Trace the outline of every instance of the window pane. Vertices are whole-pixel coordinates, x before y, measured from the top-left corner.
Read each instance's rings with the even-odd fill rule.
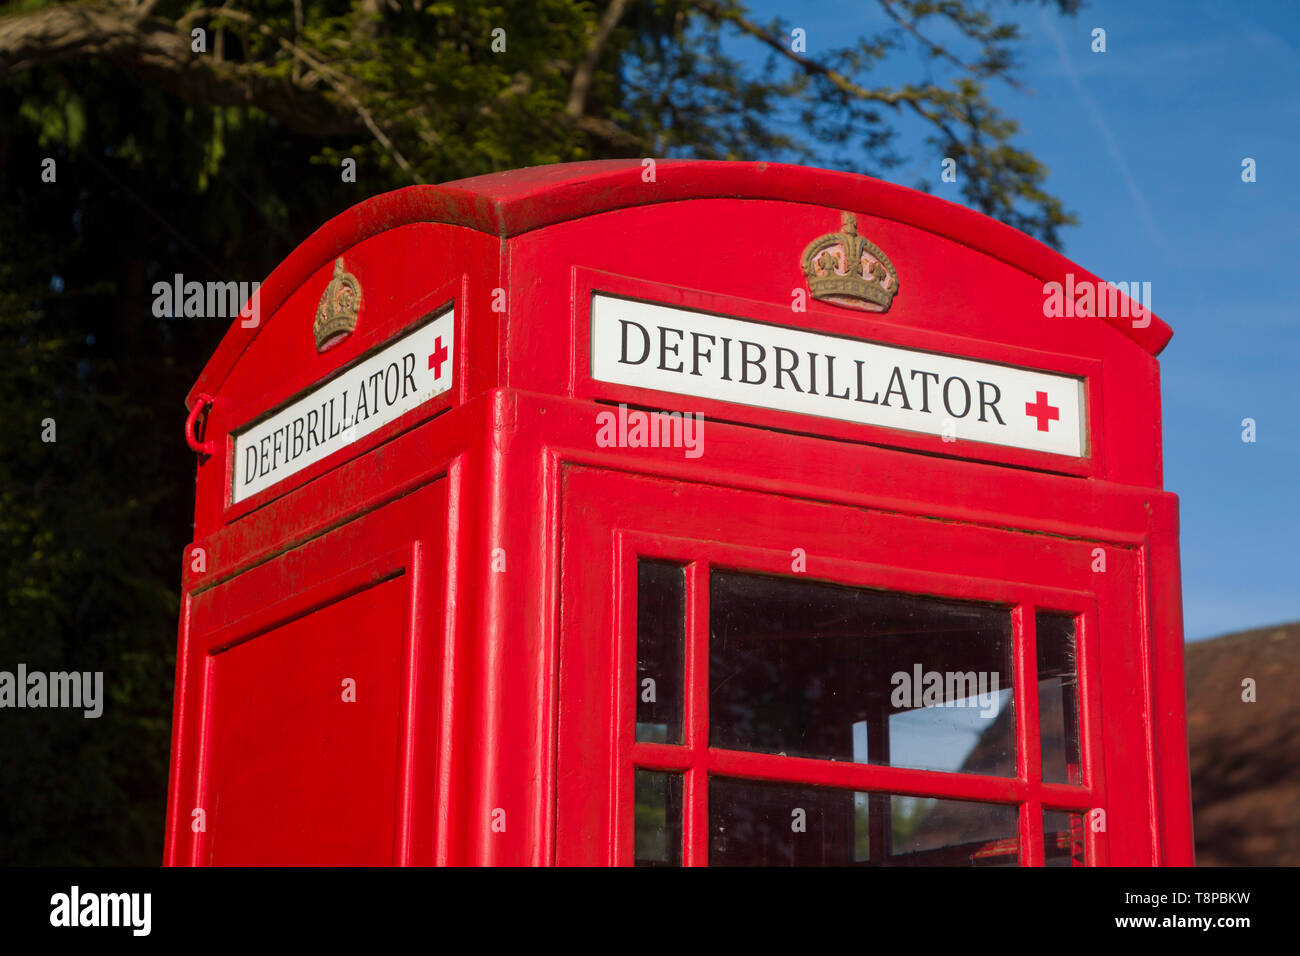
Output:
[[[637,631],[636,741],[678,743],[682,741],[684,635],[685,631],[685,578],[682,566],[660,561],[638,560]]]
[[[714,570],[710,580],[710,742],[713,747],[915,768],[1015,776],[1011,619],[1010,608],[770,576]]]
[[[825,866],[830,865],[924,866],[1018,865],[1018,809],[1010,806],[860,792],[788,784],[713,777],[709,786],[710,865],[760,866],[765,865]]]
[[[1036,616],[1039,716],[1042,756],[1042,773],[1044,781],[1074,784],[1081,783],[1080,736],[1077,685],[1076,624],[1074,616],[1039,612]]]
[[[1083,814],[1044,810],[1043,814],[1044,850],[1045,865],[1064,867],[1085,865],[1083,834]]]
[[[709,779],[710,866],[835,866],[870,860],[870,827],[865,795],[852,791],[715,777]]]
[[[1017,866],[1019,861],[1019,811],[1017,806],[919,797],[891,796],[892,838],[890,864],[897,866]]]
[[[635,866],[680,866],[682,847],[682,805],[683,779],[681,774],[637,769],[635,775],[635,799],[634,822]]]

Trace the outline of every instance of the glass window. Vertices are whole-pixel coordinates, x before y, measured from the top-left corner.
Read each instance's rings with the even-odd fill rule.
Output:
[[[678,744],[682,741],[685,615],[685,578],[682,566],[666,562],[641,559],[638,563],[637,614],[636,725],[636,741]]]
[[[1083,833],[1083,814],[1043,810],[1044,860],[1046,866],[1064,867],[1085,865]]]
[[[1014,805],[994,804],[923,797],[894,796],[889,798],[891,803],[892,839],[890,865],[923,866],[1017,866],[1019,862],[1019,808]]]
[[[720,749],[923,770],[1011,777],[1017,775],[1012,610],[1009,606],[840,585],[800,578],[715,569],[709,571],[708,639],[708,746]],[[806,782],[707,777],[709,865],[1014,866],[1020,864],[1019,805],[826,787]],[[654,559],[637,560],[636,741],[684,744],[684,721],[687,600],[684,563]],[[1070,613],[1035,613],[1042,780],[1082,784],[1076,617]],[[636,865],[682,865],[684,773],[636,767],[634,857]],[[1044,864],[1084,866],[1083,814],[1045,809],[1042,816]],[[855,784],[876,786],[873,773]],[[707,774],[705,761],[688,772]]]
[[[634,842],[635,846],[635,866],[680,866],[682,845],[682,807],[683,779],[681,774],[637,769],[635,775]]]
[[[811,581],[716,570],[710,575],[710,745],[720,748],[923,769],[1015,776],[1011,613],[1008,607],[918,596]]]
[[[1047,782],[1081,784],[1080,730],[1077,685],[1076,625],[1075,616],[1040,612],[1036,616],[1036,632],[1039,703],[1039,719],[1042,755],[1042,779]]]
[[[874,865],[879,866],[1015,866],[1018,862],[1018,809],[1012,806],[862,792],[802,785],[713,777],[709,785],[709,865],[772,866]]]

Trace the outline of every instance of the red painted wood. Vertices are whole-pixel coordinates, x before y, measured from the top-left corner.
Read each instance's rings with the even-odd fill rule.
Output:
[[[1012,615],[1014,634],[1013,654],[1015,677],[1016,753],[1017,771],[1020,780],[1041,782],[1042,776],[1039,725],[1035,608],[1031,605],[1020,603],[1013,608]],[[1035,787],[1020,804],[1019,829],[1020,859],[1025,866],[1043,866],[1042,804],[1041,787]]]
[[[211,740],[207,771],[210,784],[204,799],[211,808],[206,862],[217,864],[377,865],[395,862],[397,782],[401,701],[403,614],[407,598],[401,579],[390,579],[240,644],[211,658]],[[355,680],[358,692],[355,702],[342,703],[341,683]],[[362,651],[353,637],[358,632],[374,635]]]
[[[1090,858],[1131,865],[1151,865],[1155,849],[1147,806],[1149,762],[1144,752],[1151,720],[1137,696],[1121,688],[1141,675],[1134,567],[1125,549],[1109,549],[1107,573],[1091,572],[1093,541],[1043,539],[979,525],[932,525],[923,519],[864,509],[850,513],[808,501],[622,475],[595,469],[566,470],[563,512],[567,546],[579,557],[565,568],[561,614],[560,699],[562,703],[558,764],[557,863],[588,864],[628,862],[632,838],[628,790],[633,766],[686,771],[687,781],[710,772],[849,788],[1023,804],[1022,862],[1042,865],[1041,808],[1107,811],[1106,832],[1091,835]],[[1016,778],[985,777],[717,750],[707,746],[707,626],[697,609],[687,651],[694,664],[688,675],[686,743],[680,746],[634,744],[631,682],[617,675],[628,670],[628,649],[635,646],[635,556],[692,562],[689,580],[703,575],[702,563],[788,576],[793,547],[806,549],[808,578],[861,586],[1020,605],[1018,633],[1032,637],[1033,608],[1078,612],[1082,623],[1084,784],[1079,787],[1043,784],[1039,778],[1037,748],[1036,683],[1032,640],[1017,646],[1017,723],[1021,745]],[[706,857],[703,796],[687,800],[687,859]],[[1099,706],[1098,683],[1112,685],[1105,708]],[[1107,649],[1098,654],[1096,635],[1101,635]],[[619,781],[610,787],[592,786],[599,780]]]
[[[300,284],[352,246],[412,223],[439,223],[464,227],[504,239],[559,223],[632,207],[696,199],[783,200],[838,209],[868,209],[881,218],[906,222],[1012,264],[1044,282],[1063,279],[1067,271],[1092,282],[1097,278],[1037,241],[973,210],[869,177],[784,164],[659,160],[654,183],[645,183],[640,160],[607,160],[548,166],[482,176],[435,186],[413,186],[370,199],[340,214],[312,235],[271,274],[261,288],[262,313],[271,315]],[[245,329],[236,321],[194,388],[215,392],[261,328]],[[1147,329],[1133,329],[1124,322],[1122,330],[1154,355],[1166,345],[1173,332],[1155,316]]]
[[[1183,698],[1176,498],[1162,489],[1158,352],[1171,333],[1157,318],[1145,329],[1094,319],[1045,320],[1042,287],[1048,279],[1094,277],[1034,241],[965,209],[863,177],[765,164],[659,162],[656,183],[642,183],[640,162],[620,161],[528,170],[377,196],[326,224],[278,267],[262,287],[259,328],[231,328],[194,388],[214,396],[204,433],[218,453],[197,463],[195,542],[185,550],[166,858],[171,864],[279,860],[464,864],[630,863],[633,765],[684,771],[684,863],[707,863],[709,772],[1020,804],[1022,861],[1042,861],[1041,809],[1107,809],[1107,830],[1083,834],[1090,864],[1190,863],[1191,827]],[[1035,607],[1080,614],[1083,785],[1038,783],[1035,757],[1023,748],[1016,778],[975,777],[717,751],[707,745],[707,565],[721,561],[787,574],[793,546],[808,549],[808,575],[851,584],[916,589],[1018,605],[1019,633],[1029,637]],[[595,291],[831,334],[1078,375],[1087,379],[1089,453],[1080,460],[599,383],[589,376],[589,300]],[[452,391],[245,502],[229,505],[229,436],[449,304],[456,312]],[[632,743],[629,730],[637,553],[688,561],[687,743],[679,747]],[[887,314],[873,315],[811,301],[806,312],[790,311],[802,251],[811,238],[836,230],[846,209],[899,268],[901,291]],[[596,413],[619,402],[705,413],[705,453],[598,446]],[[317,353],[310,322],[339,254],[364,288],[358,330],[329,352]],[[364,675],[383,711],[345,717],[317,689],[349,665]],[[1030,740],[1036,704],[1025,680],[1034,659],[1025,639],[1018,659],[1020,740]],[[362,772],[346,777],[309,745],[315,727]],[[207,833],[193,833],[190,812],[225,793],[237,809],[210,814]],[[252,692],[233,712],[230,674]],[[1095,547],[1106,553],[1106,573],[1092,572]],[[340,832],[337,823],[361,812],[366,822]]]
[[[167,862],[208,864],[433,862],[436,792],[424,784],[437,774],[439,721],[437,693],[441,668],[444,486],[436,483],[330,533],[190,596],[180,677],[189,706],[177,713]],[[344,700],[342,680],[355,680],[356,702]],[[194,810],[202,810],[205,826],[198,830]]]
[[[909,311],[891,309],[887,319],[810,301],[807,313],[791,313],[789,288],[803,283],[798,269],[770,284],[772,301],[759,301],[748,297],[760,284],[735,282],[738,294],[725,295],[582,268],[573,269],[572,326],[585,331],[588,303],[596,291],[699,311],[733,315],[776,325],[795,323],[799,328],[930,351],[1014,364],[1088,378],[1094,436],[1105,434],[1102,423],[1107,410],[1101,384],[1108,375],[1126,374],[1139,381],[1154,361],[1104,334],[1100,339],[1088,335],[1089,330],[1029,321],[1006,342],[1006,323],[987,320],[979,338],[923,327],[934,323],[924,316],[943,313],[941,303],[911,302]],[[713,419],[749,421],[765,427],[918,450],[930,454],[1004,463],[1062,473],[1105,477],[1105,442],[1094,440],[1088,456],[1081,459],[971,441],[945,442],[942,437],[760,408],[597,381],[591,378],[589,338],[575,331],[572,357],[558,356],[540,343],[524,366],[531,378],[520,387],[535,387],[539,369],[549,373],[544,389],[600,400],[674,410],[690,408]],[[684,241],[674,244],[674,261],[662,267],[665,275],[690,271],[683,283],[717,284],[707,228],[692,231],[701,241],[697,249]],[[605,261],[615,268],[651,271],[637,262],[636,247],[618,248],[601,241],[584,250],[593,261]],[[1020,311],[1036,313],[1040,296],[1034,283],[1024,284],[1024,275],[1008,270],[1006,278],[1023,292]],[[1150,448],[1136,458],[1125,459],[1126,469],[1145,480],[1158,472],[1158,458]],[[797,263],[803,248],[796,233],[784,250],[787,261]],[[542,302],[555,302],[564,293],[559,275]],[[825,231],[825,210],[817,210],[807,229]],[[953,263],[957,252],[941,245],[931,253]],[[784,209],[783,219],[807,215],[806,209]],[[997,316],[1004,307],[991,300],[985,308]],[[523,242],[515,262],[532,250]],[[1113,409],[1112,413],[1135,417],[1132,410]],[[702,209],[701,224],[715,217]],[[745,277],[745,270],[737,263],[736,276]],[[556,360],[568,358],[566,370]]]

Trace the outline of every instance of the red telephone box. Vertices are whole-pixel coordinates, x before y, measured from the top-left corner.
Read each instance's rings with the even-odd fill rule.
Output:
[[[275,270],[260,289],[260,313],[235,323],[188,396],[199,459],[194,543],[185,555],[166,856],[167,863],[521,864],[1167,865],[1191,863],[1176,498],[1162,489],[1158,354],[1172,332],[1148,311],[1038,242],[966,208],[861,176],[771,164],[609,161],[522,170],[376,196],[325,224]]]

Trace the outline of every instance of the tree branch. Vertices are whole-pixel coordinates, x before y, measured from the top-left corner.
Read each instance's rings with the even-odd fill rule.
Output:
[[[179,33],[172,22],[137,14],[139,9],[114,3],[56,4],[0,18],[0,75],[11,75],[59,61],[105,59],[155,84],[186,102],[207,106],[253,105],[294,131],[317,137],[355,135],[366,127],[364,118],[341,109],[338,104],[319,92],[297,85],[287,78],[271,76],[251,64],[232,63],[192,52],[189,32]]]
[[[893,0],[878,0],[885,13],[927,48],[936,56],[946,60],[971,75],[980,76],[981,72],[975,67],[965,63],[953,54],[946,48],[924,36],[914,22],[905,18],[895,10]],[[1001,78],[1014,89],[1022,90],[1021,84],[1009,75],[1003,74]]]
[[[594,35],[574,73],[569,96],[565,109],[565,114],[573,119],[583,115],[595,72],[604,49],[615,28],[634,0],[612,0],[602,15]]]
[[[84,5],[58,4],[0,19],[0,73],[16,73],[40,64],[62,60],[102,57],[149,78],[185,100],[209,106],[254,105],[293,130],[315,136],[354,135],[364,128],[413,182],[423,181],[340,74],[302,47],[243,12],[224,7],[191,9],[175,24],[139,15],[139,8],[110,2]],[[284,51],[322,77],[351,110],[351,115],[310,87],[311,77],[271,77],[257,64],[223,61],[192,52],[189,30],[192,23],[208,16],[242,22],[277,42]]]
[[[420,183],[424,181],[393,142],[374,120],[373,114],[365,107],[340,75],[316,57],[285,36],[279,35],[263,23],[257,22],[246,13],[222,9],[220,15],[245,22],[260,33],[275,40],[283,50],[309,66],[317,73],[352,107],[374,139],[413,182]]]
[[[878,102],[898,108],[904,104],[915,106],[922,91],[910,86],[899,90],[873,90],[859,85],[843,74],[821,62],[793,51],[784,38],[774,35],[735,9],[729,8],[712,0],[691,0],[692,4],[703,13],[716,21],[730,22],[744,32],[798,65],[809,75],[821,75],[842,91],[860,100]],[[929,86],[926,90],[938,90]]]

